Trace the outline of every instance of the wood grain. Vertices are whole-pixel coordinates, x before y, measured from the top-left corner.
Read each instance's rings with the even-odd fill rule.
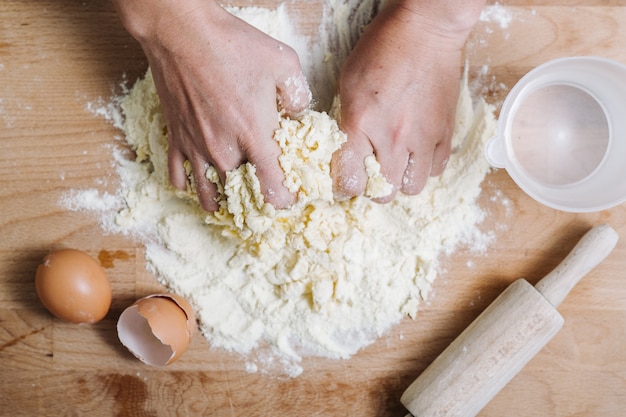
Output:
[[[119,345],[115,332],[116,318],[128,302],[161,288],[145,268],[142,245],[128,238],[103,233],[93,214],[67,211],[59,201],[72,189],[93,188],[114,193],[119,183],[112,162],[111,147],[119,138],[119,131],[87,109],[118,93],[123,79],[131,82],[144,73],[147,63],[137,43],[125,33],[109,3],[95,0],[0,1],[0,246],[0,416],[202,416],[279,416],[286,415],[329,416],[349,414],[365,416],[404,416],[399,396],[423,369],[512,281],[523,276],[533,284],[556,266],[591,225],[605,221],[626,238],[626,214],[623,206],[593,214],[568,214],[542,207],[520,192],[504,171],[489,174],[481,200],[487,214],[483,228],[494,232],[494,242],[484,254],[465,248],[444,261],[446,271],[436,282],[433,295],[415,320],[406,320],[349,360],[304,359],[305,374],[291,380],[275,374],[246,373],[244,357],[213,349],[199,336],[179,362],[163,370],[143,366]],[[559,309],[565,319],[565,327],[483,411],[479,416],[621,416],[626,408],[626,244],[622,240],[607,260],[579,283]],[[626,63],[626,4],[622,1],[579,0],[499,1],[514,17],[506,29],[493,22],[481,22],[470,37],[467,54],[475,90],[499,105],[515,82],[530,68],[554,57],[573,55],[603,55]],[[103,260],[112,283],[114,303],[105,320],[95,326],[75,326],[53,319],[38,302],[34,293],[34,271],[44,253],[57,247],[77,247]],[[314,31],[320,8],[319,1],[307,0],[292,3],[305,30]],[[276,6],[276,0],[242,1],[238,5]]]

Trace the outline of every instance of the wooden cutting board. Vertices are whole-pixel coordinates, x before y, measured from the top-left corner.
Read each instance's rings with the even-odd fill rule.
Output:
[[[133,81],[145,71],[147,64],[138,45],[123,31],[109,2],[94,0],[0,1],[0,309],[0,415],[5,416],[274,416],[295,415],[318,416],[404,416],[399,396],[420,372],[512,281],[523,276],[533,284],[556,265],[591,225],[606,221],[620,233],[623,240],[602,265],[585,278],[559,308],[566,320],[563,330],[483,411],[480,416],[622,416],[626,407],[626,206],[592,214],[570,214],[542,207],[523,194],[502,170],[494,172],[485,180],[482,204],[488,213],[483,227],[494,232],[495,241],[484,255],[462,249],[445,261],[445,271],[436,282],[433,294],[415,320],[406,320],[349,360],[304,359],[304,373],[294,380],[245,371],[243,358],[213,349],[199,336],[180,361],[165,369],[150,368],[136,361],[117,341],[114,324],[122,309],[137,297],[160,289],[146,269],[142,244],[121,236],[104,234],[93,214],[68,211],[58,202],[67,191],[85,187],[114,192],[118,184],[111,157],[111,146],[121,133],[88,109],[103,106],[125,80]],[[546,60],[567,55],[603,55],[626,63],[626,2],[593,0],[527,1],[500,1],[511,20],[494,18],[478,24],[469,42],[467,54],[475,90],[497,105],[523,73]],[[76,326],[53,319],[40,305],[34,292],[34,273],[39,260],[50,248],[77,247],[99,258],[111,278],[115,302],[107,318],[96,326]],[[296,2],[303,26],[315,29],[320,2],[311,0]],[[276,1],[243,2],[239,5],[276,6]]]

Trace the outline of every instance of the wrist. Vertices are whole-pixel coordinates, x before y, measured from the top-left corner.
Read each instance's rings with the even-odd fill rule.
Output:
[[[212,16],[223,9],[216,1],[198,0],[187,0],[183,1],[173,0],[112,0],[122,23],[126,30],[141,44],[157,38],[170,31],[179,31],[182,25],[189,25],[189,21],[196,18],[201,12],[203,16]]]
[[[401,10],[407,20],[414,24],[413,26],[417,28],[422,32],[426,31],[430,34],[444,38],[453,39],[457,39],[464,43],[476,23],[487,0],[390,0],[387,7],[394,8]]]

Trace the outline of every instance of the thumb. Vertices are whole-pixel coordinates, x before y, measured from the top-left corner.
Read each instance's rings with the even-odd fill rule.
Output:
[[[287,115],[292,116],[296,115],[306,109],[311,101],[312,97],[308,82],[304,74],[300,70],[294,74],[288,76],[277,82],[277,90],[278,104],[280,109],[285,111]]]

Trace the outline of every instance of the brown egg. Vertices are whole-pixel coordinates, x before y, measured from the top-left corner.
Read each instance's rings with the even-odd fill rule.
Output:
[[[178,359],[186,350],[195,330],[195,318],[192,308],[186,300],[174,294],[155,294],[140,299],[125,310],[120,316],[117,326],[118,336],[123,345],[140,360],[148,365],[164,366]]]
[[[104,270],[96,260],[84,252],[72,249],[51,251],[37,268],[35,281],[37,295],[42,303],[52,314],[61,319],[76,323],[95,323],[105,317],[111,305],[111,289],[108,279]]]

